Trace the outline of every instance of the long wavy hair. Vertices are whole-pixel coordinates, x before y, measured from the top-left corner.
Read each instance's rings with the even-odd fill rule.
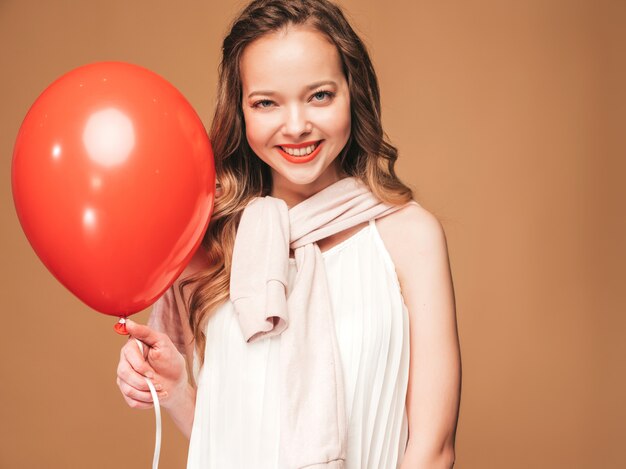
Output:
[[[340,7],[326,0],[256,0],[248,4],[236,18],[223,42],[215,112],[209,134],[214,152],[217,184],[217,195],[212,216],[202,243],[210,265],[208,269],[182,280],[179,285],[181,296],[186,285],[193,284],[193,290],[187,303],[190,325],[193,332],[198,357],[203,364],[206,339],[204,331],[206,320],[220,305],[229,300],[229,281],[233,248],[238,225],[244,208],[253,198],[270,194],[272,186],[270,167],[252,152],[245,135],[245,124],[242,106],[242,87],[240,73],[240,59],[246,46],[266,34],[279,31],[291,25],[307,25],[322,33],[335,44],[341,58],[343,71],[349,87],[351,114],[351,131],[348,141],[338,157],[341,173],[360,179],[381,201],[392,204],[404,204],[413,198],[412,190],[400,181],[394,170],[398,150],[387,141],[381,125],[381,111],[378,81],[366,47],[347,21]]]

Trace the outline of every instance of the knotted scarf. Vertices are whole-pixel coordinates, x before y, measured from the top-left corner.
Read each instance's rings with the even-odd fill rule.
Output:
[[[242,214],[235,239],[230,278],[230,294],[244,338],[248,343],[281,334],[279,367],[281,384],[280,413],[280,468],[341,469],[345,467],[347,428],[343,376],[323,258],[316,241],[370,220],[384,216],[405,206],[384,204],[358,178],[348,177],[334,183],[291,208],[281,199],[268,196],[255,198],[246,206]],[[294,250],[297,272],[294,282],[288,293],[289,248]]]

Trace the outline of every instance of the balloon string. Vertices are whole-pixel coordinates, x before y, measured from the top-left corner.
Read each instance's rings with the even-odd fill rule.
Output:
[[[159,460],[161,441],[161,415],[159,402],[157,393],[155,388],[153,384],[149,378],[144,377],[147,383],[151,393],[154,405],[156,422],[156,426],[155,447],[153,461],[153,469],[157,469]],[[143,356],[143,346],[142,342],[135,338],[134,338]]]

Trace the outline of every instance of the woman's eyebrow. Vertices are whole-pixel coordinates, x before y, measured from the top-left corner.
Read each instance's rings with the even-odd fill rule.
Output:
[[[323,80],[311,84],[307,86],[308,91],[309,90],[312,90],[323,85],[330,85],[337,86],[335,82],[332,80]]]
[[[330,85],[337,86],[333,80],[323,80],[307,85],[306,88],[308,90],[312,90],[323,85]],[[272,96],[277,93],[274,91],[264,90],[255,91],[251,92],[248,96],[248,99],[255,95],[263,95]]]

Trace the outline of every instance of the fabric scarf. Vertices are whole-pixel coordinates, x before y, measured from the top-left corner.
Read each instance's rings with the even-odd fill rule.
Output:
[[[245,340],[249,343],[281,334],[280,369],[281,390],[280,403],[280,468],[339,469],[345,467],[347,430],[343,375],[323,259],[317,241],[369,220],[379,218],[405,206],[384,204],[358,178],[348,177],[336,182],[289,209],[283,200],[268,196],[255,198],[245,208],[241,217],[234,245],[230,282],[230,294]],[[297,273],[288,297],[287,292],[290,247],[294,250]]]

